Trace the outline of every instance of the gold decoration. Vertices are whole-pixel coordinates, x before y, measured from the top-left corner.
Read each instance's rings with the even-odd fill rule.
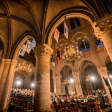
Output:
[[[21,63],[18,63],[16,67],[16,71],[23,71],[28,72],[32,72],[32,65],[27,63],[23,63],[25,62]]]

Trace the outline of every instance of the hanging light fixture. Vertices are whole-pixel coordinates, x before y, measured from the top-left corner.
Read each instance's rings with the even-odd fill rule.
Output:
[[[16,67],[16,71],[21,71],[32,72],[32,68],[31,64],[26,63],[22,62],[24,63],[18,63]]]

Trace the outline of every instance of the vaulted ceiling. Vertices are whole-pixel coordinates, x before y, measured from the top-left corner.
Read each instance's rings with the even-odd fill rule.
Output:
[[[112,9],[110,4],[112,4],[112,1],[110,0],[65,0],[3,0],[1,1],[0,2],[0,38],[2,41],[4,45],[4,57],[8,58],[12,58],[14,52],[16,48],[23,38],[28,34],[29,34],[33,35],[39,45],[40,44],[45,43],[47,39],[46,39],[52,27],[55,23],[61,16],[66,14],[69,13],[82,13],[89,16],[93,21],[97,21],[96,20],[109,14],[112,12]]]

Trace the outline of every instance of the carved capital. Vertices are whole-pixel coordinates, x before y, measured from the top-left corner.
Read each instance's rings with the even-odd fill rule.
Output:
[[[107,16],[109,17],[106,17],[102,19],[101,19],[98,21],[97,22],[95,26],[95,33],[97,37],[100,37],[101,36],[108,31],[111,31],[112,29],[112,16]]]
[[[53,51],[52,48],[51,48],[46,44],[42,44],[44,45],[40,45],[35,48],[36,54],[38,56],[50,56],[51,55]]]
[[[99,27],[101,31],[105,32],[104,31],[112,30],[112,16],[108,16],[108,17],[102,19],[97,22],[96,27]]]

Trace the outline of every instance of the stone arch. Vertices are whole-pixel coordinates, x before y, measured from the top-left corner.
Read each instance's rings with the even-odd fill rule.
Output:
[[[14,59],[16,59],[19,52],[22,46],[27,40],[32,38],[32,36],[35,40],[35,35],[34,35],[30,32],[26,32],[28,33],[24,33],[15,45],[16,45],[16,48],[13,49],[11,57]]]
[[[80,79],[82,90],[84,95],[93,94],[96,90],[100,89],[105,91],[101,78],[99,73],[98,72],[97,67],[93,62],[86,60],[84,61],[83,62],[80,67]],[[95,81],[97,82],[92,82],[91,77],[95,77],[96,78]]]
[[[66,66],[70,68],[71,69],[73,69],[71,64],[69,64],[65,63],[67,64],[62,64],[62,66],[60,66],[60,73],[62,69]]]
[[[72,38],[76,38],[76,41],[81,38],[82,39],[84,36],[87,36],[87,34],[83,32],[77,32],[72,36]],[[76,37],[77,37],[77,38]]]
[[[27,88],[27,89],[31,88],[31,84],[30,86],[31,82],[31,75],[34,71],[36,69],[33,69],[37,66],[33,63],[33,61],[32,62],[24,58],[23,59],[21,58],[18,59],[19,53],[21,49],[23,46],[27,41],[28,40],[32,39],[32,38],[36,40],[34,36],[31,32],[27,32],[25,33],[20,37],[18,41],[15,45],[16,45],[15,49],[11,50],[13,51],[11,59],[12,58],[14,60],[18,60],[15,62],[17,62],[15,66],[15,68],[13,72],[14,72],[13,85],[13,87],[17,87],[14,85],[16,81],[16,79],[19,75],[20,77],[21,78],[17,80],[21,80],[22,80],[23,89]],[[24,67],[25,66],[27,66],[27,70],[26,68],[26,70],[18,69],[16,68],[19,68],[19,64]],[[24,78],[21,77],[21,75],[24,75]],[[35,55],[33,55],[34,57],[36,59]],[[35,61],[37,60],[34,60],[34,62]],[[28,68],[30,69],[29,71]],[[29,66],[30,66],[29,68],[28,66]],[[24,79],[23,81],[22,79]]]
[[[87,20],[90,24],[93,30],[95,26],[94,25],[94,19],[95,19],[92,15],[85,11],[85,13],[83,9],[81,13],[81,11],[76,11],[79,9],[76,10],[75,8],[73,11],[73,8],[71,12],[68,11],[71,9],[68,9],[65,11],[60,12],[57,16],[57,18],[54,18],[49,25],[47,29],[49,31],[45,31],[47,32],[46,37],[46,38],[45,42],[48,43],[49,46],[51,46],[52,42],[51,44],[52,36],[56,28],[65,20],[65,15],[66,17],[66,19],[77,17],[80,18]]]

